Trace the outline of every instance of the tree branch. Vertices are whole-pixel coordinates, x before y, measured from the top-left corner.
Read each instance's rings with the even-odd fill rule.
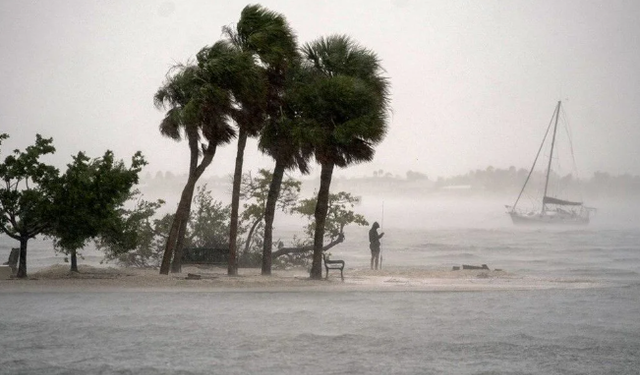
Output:
[[[314,247],[313,245],[309,245],[302,247],[284,247],[277,250],[272,253],[272,258],[274,259],[280,256],[288,254],[297,254],[306,252],[313,251]],[[325,251],[343,242],[345,237],[343,233],[340,233],[336,239],[323,247],[321,251]]]

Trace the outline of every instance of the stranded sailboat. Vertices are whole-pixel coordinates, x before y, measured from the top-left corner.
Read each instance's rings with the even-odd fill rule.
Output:
[[[514,224],[519,225],[585,225],[589,223],[590,217],[590,213],[594,208],[585,207],[581,201],[569,200],[555,196],[550,190],[550,178],[553,174],[552,167],[552,162],[554,159],[554,151],[557,147],[556,142],[561,106],[561,101],[559,101],[554,111],[553,115],[546,132],[531,169],[516,201],[512,206],[506,206],[509,214]],[[541,200],[538,198],[537,206],[530,210],[517,208],[518,204],[523,196],[523,193],[532,180],[532,175],[539,157],[547,139],[552,124],[553,126],[553,133],[551,139],[551,146],[549,152],[549,157],[544,178],[544,190],[541,196]]]

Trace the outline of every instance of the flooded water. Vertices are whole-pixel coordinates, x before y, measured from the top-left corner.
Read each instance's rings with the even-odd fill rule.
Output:
[[[437,218],[423,217],[420,222],[395,211],[388,203],[383,244],[383,265],[443,269],[462,264],[483,264],[530,278],[591,281],[595,287],[583,289],[567,288],[473,292],[435,292],[396,290],[389,288],[379,291],[292,291],[154,292],[0,293],[0,374],[368,374],[637,374],[640,363],[640,231],[631,217],[620,218],[620,226],[594,220],[591,227],[554,230],[514,229],[504,216],[464,220],[457,226],[436,224]],[[366,241],[367,228],[349,228],[346,242],[330,251],[347,262],[346,278],[350,269],[367,267],[369,258]],[[35,266],[58,260],[43,241],[41,249],[34,245],[29,256]],[[98,262],[98,254],[88,254],[84,262]],[[8,254],[8,245],[3,245],[0,255]],[[440,219],[448,218],[443,210]]]

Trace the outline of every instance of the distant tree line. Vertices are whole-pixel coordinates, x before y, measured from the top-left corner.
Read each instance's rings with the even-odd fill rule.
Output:
[[[427,174],[410,170],[402,174],[394,174],[390,172],[379,170],[368,176],[340,177],[335,182],[336,189],[352,191],[359,194],[396,192],[402,189],[403,194],[426,194],[439,191],[444,188],[456,186],[467,186],[469,191],[491,193],[506,193],[511,194],[518,191],[522,186],[529,171],[523,168],[517,169],[513,166],[504,169],[489,167],[482,169],[471,170],[465,174],[447,177],[439,177],[434,180],[430,179]],[[611,198],[636,196],[640,195],[640,176],[626,173],[616,175],[605,172],[598,171],[586,178],[578,178],[571,174],[563,175],[554,174],[552,178],[566,185],[578,188],[589,198]],[[168,172],[158,172],[153,176],[148,173],[143,180],[150,189],[163,186],[176,184],[184,178]],[[227,189],[229,182],[228,177],[210,177],[205,180],[210,185],[217,185],[221,190]],[[317,179],[302,178],[303,186],[316,184]],[[543,173],[533,173],[532,180],[539,182],[544,179]]]
[[[627,174],[615,175],[598,171],[588,178],[579,178],[571,174],[560,175],[552,173],[550,178],[566,187],[582,190],[585,195],[594,198],[610,198],[636,196],[640,195],[640,176]],[[521,188],[527,177],[529,171],[523,168],[517,169],[512,166],[506,169],[494,168],[490,166],[483,170],[477,169],[466,174],[447,178],[439,178],[435,183],[434,188],[438,189],[443,187],[457,185],[467,185],[476,190],[483,190],[498,193],[515,191]],[[544,180],[545,176],[542,172],[533,172],[531,179],[540,183]]]

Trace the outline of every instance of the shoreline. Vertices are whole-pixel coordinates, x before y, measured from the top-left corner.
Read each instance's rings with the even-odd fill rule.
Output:
[[[338,272],[330,272],[328,280],[324,278],[326,274],[324,268],[322,280],[310,280],[307,269],[274,270],[270,276],[262,276],[258,268],[240,268],[238,276],[228,276],[226,268],[187,266],[183,267],[183,272],[178,274],[160,275],[157,269],[117,268],[101,268],[80,264],[78,273],[70,273],[68,265],[54,265],[34,272],[26,279],[12,279],[0,280],[0,293],[51,292],[190,292],[343,292],[351,291],[378,292],[416,291],[429,292],[522,291],[556,289],[582,289],[604,287],[602,283],[588,280],[528,277],[495,270],[451,270],[404,267],[388,267],[383,270],[357,269],[345,269],[345,279],[343,283]],[[197,274],[201,279],[188,279],[187,274]]]

